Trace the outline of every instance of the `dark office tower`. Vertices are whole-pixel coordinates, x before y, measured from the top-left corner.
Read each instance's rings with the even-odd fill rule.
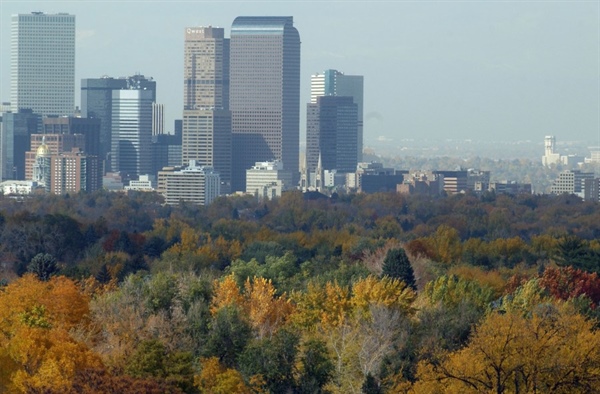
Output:
[[[224,38],[224,29],[209,27],[191,27],[185,29],[184,60],[184,104],[182,138],[182,164],[187,165],[194,159],[198,165],[212,167],[220,174],[221,186],[221,193],[226,194],[230,192],[231,176],[231,113],[229,109],[229,39]]]
[[[311,75],[311,103],[315,104],[318,96],[347,96],[352,97],[355,104],[357,104],[358,114],[357,145],[357,158],[358,162],[362,162],[363,142],[363,92],[364,78],[360,75],[347,75],[336,70],[329,69],[321,73]]]
[[[2,123],[0,135],[0,175],[2,180],[25,180],[25,157],[26,153],[30,148],[30,136],[35,133],[38,133],[41,127],[42,117],[38,114],[34,114],[30,109],[22,109],[15,113],[9,112],[2,114]]]
[[[115,78],[104,76],[101,78],[90,78],[81,80],[81,113],[82,117],[93,118],[97,118],[101,120],[100,128],[99,147],[99,154],[102,160],[107,160],[111,151],[112,113],[112,95],[114,90],[119,90],[137,87],[143,90],[148,90],[152,92],[154,102],[156,98],[156,82],[141,75],[137,75],[126,78]],[[110,170],[110,163],[106,163],[106,170]]]
[[[12,15],[11,44],[11,101],[13,112],[23,109],[32,109],[34,113],[38,113],[42,115],[70,115],[74,114],[75,88],[75,16],[63,13],[55,14],[45,14],[41,12],[34,12],[30,14]]]
[[[68,117],[44,117],[42,124],[42,134],[80,134],[84,136],[85,144],[81,149],[84,153],[98,157],[99,153],[99,135],[101,122],[100,119],[90,118]]]
[[[233,167],[232,182],[233,190],[245,190],[246,170],[250,168],[257,162],[281,160],[285,170],[293,173],[293,184],[297,183],[299,176],[299,116],[300,94],[300,39],[298,31],[293,27],[293,17],[238,17],[233,21],[231,35],[230,107],[232,114],[233,149]]]
[[[357,167],[357,131],[358,123],[357,106],[353,101],[353,97],[329,96],[319,96],[315,104],[311,103],[307,105],[307,170],[310,174],[315,172],[320,156],[322,170],[336,170],[340,172],[355,172]]]

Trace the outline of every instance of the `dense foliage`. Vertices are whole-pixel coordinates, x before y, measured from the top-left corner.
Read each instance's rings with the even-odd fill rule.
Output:
[[[259,202],[249,197],[220,198],[209,206],[164,206],[159,195],[143,193],[128,195],[100,192],[67,196],[36,196],[26,200],[0,199],[0,391],[33,393],[86,392],[284,393],[513,392],[598,392],[600,381],[600,333],[596,329],[600,291],[599,205],[570,196],[460,195],[436,198],[404,196],[391,193],[344,195],[308,200],[300,192],[289,192],[276,201]]]

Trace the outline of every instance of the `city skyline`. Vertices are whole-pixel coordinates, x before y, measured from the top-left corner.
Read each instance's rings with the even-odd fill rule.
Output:
[[[163,13],[165,3],[148,3],[142,8],[133,2],[105,5],[98,2],[33,2],[8,0],[0,6],[2,22],[0,82],[2,102],[9,100],[9,21],[12,14],[40,11],[47,13],[65,12],[77,16],[76,85],[83,78],[97,78],[105,74],[116,77],[141,73],[154,78],[161,87],[157,101],[165,104],[167,130],[172,129],[172,120],[181,118],[183,43],[178,39],[184,26],[224,26],[228,37],[230,23],[237,15],[291,15],[302,36],[301,107],[309,101],[310,74],[331,68],[365,76],[365,146],[379,139],[392,146],[409,137],[441,141],[448,139],[519,140],[543,141],[543,135],[552,134],[563,140],[598,140],[599,123],[598,72],[598,4],[589,2],[457,3],[428,3],[420,4],[400,2],[347,3],[320,2],[320,12],[314,12],[314,5],[294,2],[248,4],[233,1],[224,8],[213,2],[189,3],[169,2],[169,13]],[[304,142],[305,114],[301,111],[300,141]],[[136,21],[127,17],[134,10],[143,17]],[[79,90],[76,86],[76,102],[79,106]]]

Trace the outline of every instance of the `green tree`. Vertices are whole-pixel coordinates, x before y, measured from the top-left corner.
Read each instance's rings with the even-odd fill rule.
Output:
[[[311,339],[304,344],[305,350],[301,357],[301,373],[298,379],[298,394],[325,394],[328,392],[322,388],[332,379],[334,369],[334,365],[328,356],[326,344],[322,341],[315,339]]]
[[[369,373],[366,377],[361,389],[362,394],[383,394],[383,390],[382,390],[380,385],[374,377],[370,374]]]
[[[403,248],[393,248],[388,251],[384,260],[382,270],[382,275],[401,280],[413,289],[416,289],[416,283],[413,270],[409,260]]]
[[[208,357],[218,357],[220,362],[225,366],[229,368],[235,367],[237,356],[244,350],[252,334],[249,324],[243,320],[237,307],[230,305],[221,308],[217,311],[211,322],[206,344],[204,351],[204,355]]]
[[[40,280],[45,281],[49,280],[52,275],[56,273],[59,269],[57,265],[56,259],[51,255],[47,253],[39,253],[30,262],[27,267],[28,271],[36,275]]]
[[[255,341],[250,344],[240,356],[239,360],[241,373],[249,380],[252,376],[259,375],[263,377],[266,386],[271,393],[284,393],[293,392],[296,385],[294,374],[294,368],[298,347],[299,339],[297,335],[285,330],[280,330],[270,338]]]

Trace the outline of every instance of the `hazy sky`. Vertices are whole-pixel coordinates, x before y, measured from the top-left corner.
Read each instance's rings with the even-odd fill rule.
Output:
[[[304,121],[312,73],[331,68],[350,74],[365,75],[365,146],[377,139],[390,139],[390,145],[401,145],[401,139],[425,139],[442,142],[448,139],[497,140],[530,140],[542,142],[544,135],[553,134],[560,140],[600,141],[600,6],[598,1],[263,1],[157,1],[107,0],[52,1],[0,0],[0,101],[10,101],[10,18],[12,14],[40,11],[47,13],[65,12],[76,15],[76,105],[80,103],[79,79],[106,75],[117,77],[141,73],[157,81],[157,102],[164,103],[169,131],[175,118],[181,118],[183,95],[183,33],[185,26],[223,26],[228,37],[234,17],[244,15],[292,15],[302,41],[301,98],[301,135],[304,139]]]

